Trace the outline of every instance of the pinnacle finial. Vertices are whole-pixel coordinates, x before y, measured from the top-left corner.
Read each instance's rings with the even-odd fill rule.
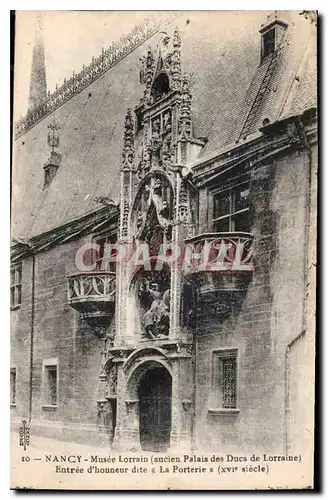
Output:
[[[184,72],[186,73],[183,73],[182,82],[183,89],[187,90],[189,86],[190,79],[188,73]]]
[[[173,40],[173,46],[176,50],[177,49],[181,47],[181,38],[180,31],[178,27],[176,27],[174,31]]]
[[[133,163],[134,157],[134,124],[132,115],[130,107],[128,109],[125,118],[124,125],[124,129],[123,152],[123,166],[126,167],[131,168]]]
[[[38,31],[42,31],[43,29],[43,17],[41,12],[38,12],[36,16],[36,28]]]
[[[36,17],[36,26],[35,39],[32,56],[32,61],[28,104],[30,109],[40,105],[46,100],[47,96],[46,74],[45,67],[44,45],[43,40],[43,31],[42,14],[39,12]]]
[[[132,109],[128,108],[127,111],[125,118],[125,128],[129,129],[132,128],[133,128],[133,120],[131,110]]]

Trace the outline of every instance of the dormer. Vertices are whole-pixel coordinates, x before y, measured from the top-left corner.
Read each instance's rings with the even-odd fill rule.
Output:
[[[49,159],[48,160],[44,166],[44,188],[46,188],[52,181],[56,174],[59,167],[60,159],[60,154],[55,152],[52,152]]]
[[[55,151],[55,148],[58,148],[59,144],[59,139],[58,130],[61,128],[54,122],[48,126],[49,131],[48,134],[48,144],[51,148],[50,156],[44,166],[44,182],[43,189],[47,188],[50,184],[55,176],[60,165],[61,155],[59,152]]]
[[[261,28],[259,31],[261,35],[261,63],[268,57],[274,53],[277,49],[281,41],[288,26],[288,24],[276,10],[275,12],[269,15],[266,20],[261,26]]]

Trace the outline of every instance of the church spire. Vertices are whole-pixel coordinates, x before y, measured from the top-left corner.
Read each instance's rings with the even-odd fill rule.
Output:
[[[29,109],[39,105],[46,100],[47,95],[46,76],[45,65],[44,48],[43,37],[42,14],[38,12],[36,22],[36,27],[35,40],[33,50],[30,82],[29,99],[28,105]]]

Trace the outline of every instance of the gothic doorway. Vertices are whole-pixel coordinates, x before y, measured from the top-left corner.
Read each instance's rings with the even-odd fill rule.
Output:
[[[143,450],[159,452],[166,452],[170,445],[171,419],[172,383],[171,376],[167,370],[163,367],[155,367],[148,370],[142,377],[139,383],[138,391],[139,403],[139,415],[140,443]]]

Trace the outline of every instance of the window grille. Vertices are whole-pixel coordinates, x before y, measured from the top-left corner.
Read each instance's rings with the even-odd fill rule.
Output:
[[[237,349],[229,349],[227,350],[214,351],[213,356],[213,396],[215,401],[215,405],[219,408],[226,409],[237,409]]]
[[[222,364],[223,377],[222,384],[222,408],[236,408],[236,372],[237,374],[236,365],[236,357],[228,357],[221,360]]]

